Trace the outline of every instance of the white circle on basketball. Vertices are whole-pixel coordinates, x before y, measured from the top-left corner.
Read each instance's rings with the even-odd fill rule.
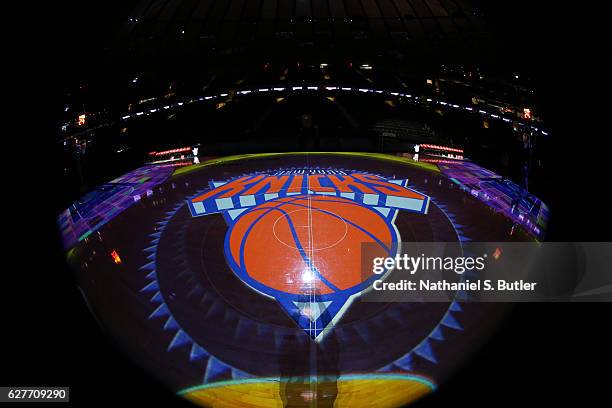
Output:
[[[284,220],[288,223],[290,222],[296,230],[299,228],[307,228],[308,230],[309,242],[311,238],[313,243],[313,248],[310,248],[310,244],[306,247],[302,247],[306,251],[320,251],[332,248],[344,240],[348,233],[348,226],[342,217],[330,211],[326,210],[323,214],[329,216],[322,222],[317,222],[317,225],[313,225],[313,220],[306,213],[307,224],[305,225],[295,225],[291,220],[291,215],[293,214],[302,212],[307,213],[318,210],[308,208],[310,209],[299,209],[291,211],[278,217],[273,224],[273,233],[275,237],[279,242],[288,247],[294,249],[298,249],[293,239],[289,243],[279,237],[279,232],[280,226],[279,221]],[[322,247],[317,247],[315,231],[322,233],[329,233],[330,229],[330,223],[342,224],[343,228],[339,228],[340,231],[344,231],[336,238],[332,238],[330,244]]]

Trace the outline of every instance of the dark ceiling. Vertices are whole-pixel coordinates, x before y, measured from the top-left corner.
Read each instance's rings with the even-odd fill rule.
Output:
[[[464,41],[484,32],[484,25],[478,11],[465,0],[202,0],[142,0],[130,11],[121,28],[116,42],[121,50],[125,45],[132,53],[148,55],[159,53],[166,54],[195,53],[212,49],[233,49],[242,47],[279,45],[303,47],[314,45],[318,47],[337,46],[347,46],[353,49],[365,46],[402,47],[436,43]]]
[[[468,0],[133,0],[111,7],[94,4],[77,4],[54,11],[61,17],[53,31],[60,30],[60,44],[64,44],[66,57],[75,57],[84,63],[78,69],[90,70],[104,63],[114,69],[136,70],[162,68],[175,65],[196,64],[207,67],[256,59],[323,58],[370,57],[382,54],[401,59],[408,59],[411,64],[453,59],[464,59],[471,54],[480,56],[489,48],[486,44],[487,27],[481,11]]]

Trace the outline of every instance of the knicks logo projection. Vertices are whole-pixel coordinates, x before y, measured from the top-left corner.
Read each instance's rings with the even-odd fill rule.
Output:
[[[263,295],[276,299],[293,320],[312,338],[318,341],[339,321],[356,296],[369,288],[372,281],[381,277],[362,274],[360,249],[363,243],[377,243],[380,252],[374,256],[394,257],[400,251],[401,237],[394,223],[398,210],[427,214],[429,197],[407,188],[408,180],[388,180],[376,175],[357,172],[353,173],[335,170],[298,169],[264,174],[254,174],[223,182],[211,182],[210,190],[189,199],[188,204],[192,217],[198,217],[222,212],[228,225],[224,246],[225,257],[232,270],[245,284]]]

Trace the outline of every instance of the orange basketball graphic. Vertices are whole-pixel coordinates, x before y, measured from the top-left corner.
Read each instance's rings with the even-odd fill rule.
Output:
[[[239,217],[228,234],[229,257],[234,264],[254,281],[270,289],[294,295],[315,292],[322,295],[348,290],[362,283],[368,276],[362,273],[360,251],[363,242],[377,242],[380,247],[380,256],[389,256],[391,243],[396,242],[395,231],[379,212],[348,199],[334,196],[314,195],[295,195],[263,203],[250,209]]]
[[[394,257],[399,253],[401,238],[394,220],[400,210],[427,214],[429,197],[407,187],[409,180],[395,180],[368,173],[329,169],[299,169],[277,170],[271,174],[260,173],[246,174],[231,180],[211,182],[208,190],[202,189],[187,201],[193,217],[222,213],[228,226],[224,242],[224,253],[228,266],[241,281],[252,289],[275,300],[299,326],[315,341],[321,341],[359,295],[372,287],[373,282],[384,278],[391,267],[375,275],[372,267],[374,258]],[[367,244],[367,251],[361,250]]]

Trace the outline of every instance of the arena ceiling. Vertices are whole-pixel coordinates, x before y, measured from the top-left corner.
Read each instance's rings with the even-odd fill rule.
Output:
[[[469,49],[472,43],[483,36],[486,30],[480,12],[466,0],[168,0],[142,0],[135,2],[122,21],[110,49],[114,55],[141,60],[145,57],[219,56],[255,52],[267,54],[271,56],[290,53],[307,54],[311,48],[318,55],[328,55],[382,52],[389,49],[399,53],[441,49],[444,53],[458,47]]]

